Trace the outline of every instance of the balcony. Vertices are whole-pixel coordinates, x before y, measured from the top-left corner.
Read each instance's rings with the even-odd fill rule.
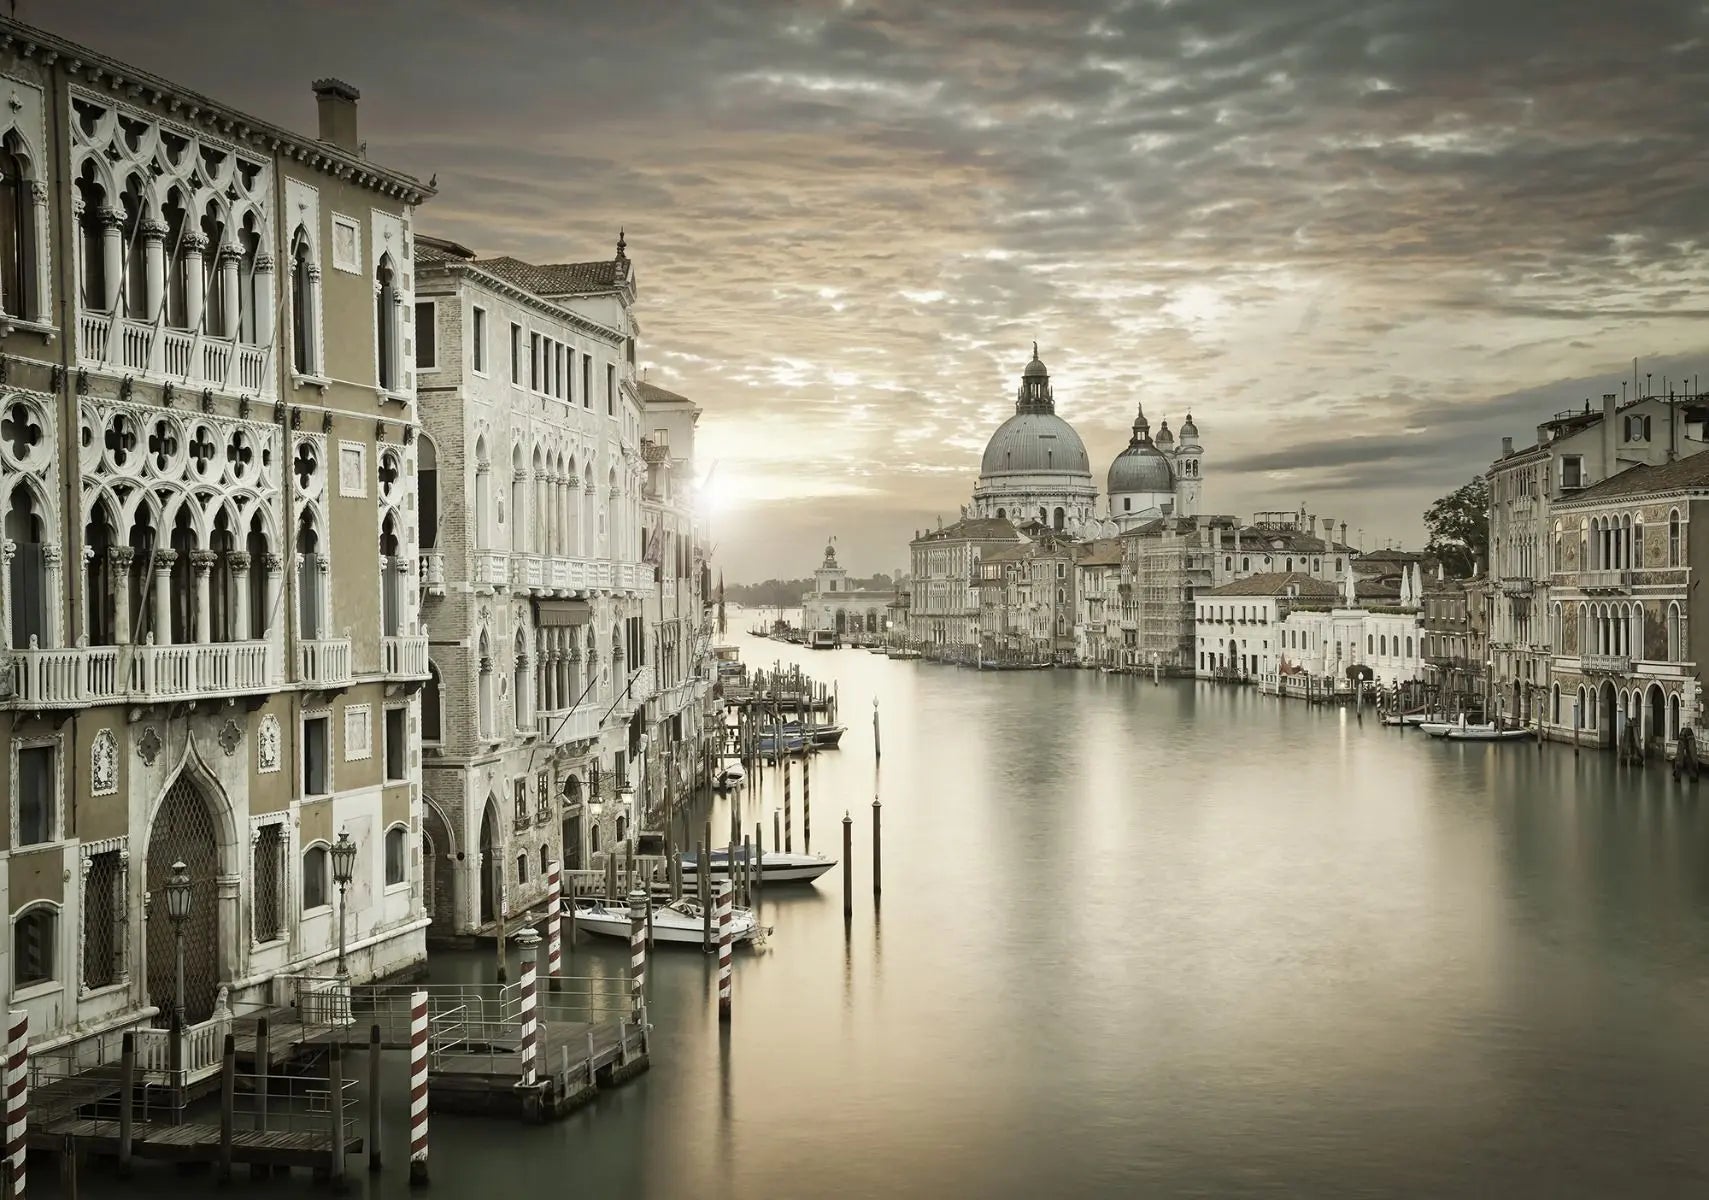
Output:
[[[606,705],[598,702],[585,702],[572,708],[539,712],[535,718],[541,743],[549,745],[556,745],[595,738],[599,732],[600,720],[606,710]]]
[[[428,663],[429,657],[427,634],[382,636],[381,641],[383,671],[386,677],[404,679],[428,679],[429,675]]]
[[[538,589],[546,587],[546,575],[545,560],[538,554],[513,554],[511,562],[510,583],[515,590]]]
[[[628,672],[623,686],[619,688],[613,710],[614,716],[627,717],[654,695],[656,688],[656,678],[653,666],[645,666]]]
[[[499,551],[478,550],[475,554],[473,576],[473,583],[477,586],[493,588],[509,586],[509,557],[505,552]]]
[[[1576,586],[1587,592],[1611,593],[1625,590],[1631,587],[1632,572],[1628,570],[1598,570],[1578,572],[1572,579]]]
[[[1628,674],[1631,670],[1632,661],[1630,655],[1604,654],[1584,654],[1581,658],[1581,671],[1586,674],[1600,674],[1621,675]]]
[[[183,645],[125,647],[115,646],[23,650],[13,656],[13,693],[24,707],[58,708],[77,707],[121,701],[145,703],[182,699],[229,696],[274,690],[278,683],[272,646],[267,640]]]
[[[194,389],[210,387],[229,393],[273,393],[272,379],[267,369],[268,347],[241,343],[234,339],[209,336],[197,331],[171,328],[155,323],[84,311],[78,318],[78,353],[84,365],[120,370]]]
[[[445,571],[444,554],[438,549],[421,553],[419,563],[422,585],[429,595],[440,596],[445,595]]]
[[[1500,589],[1503,594],[1511,597],[1531,595],[1534,587],[1534,580],[1524,577],[1505,577],[1500,580]]]
[[[351,663],[352,659],[351,638],[345,637],[332,639],[312,639],[300,641],[298,647],[298,678],[303,683],[316,688],[341,688],[349,685],[352,677]]]

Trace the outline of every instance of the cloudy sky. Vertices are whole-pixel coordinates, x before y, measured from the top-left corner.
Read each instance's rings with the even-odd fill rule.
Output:
[[[985,437],[1011,409],[1018,374],[1037,338],[1063,413],[1086,439],[1099,480],[1141,401],[1152,421],[1193,411],[1206,449],[1205,507],[1230,513],[1304,505],[1363,529],[1366,545],[1421,539],[1418,512],[1552,412],[1650,373],[1657,389],[1709,367],[1704,235],[1709,8],[1657,0],[1143,0],[1133,3],[842,3],[295,2],[114,5],[96,0],[21,0],[18,15],[278,121],[313,130],[312,77],[334,73],[362,88],[361,131],[373,158],[440,183],[418,226],[489,252],[553,261],[605,257],[623,225],[639,272],[649,377],[702,403],[703,462],[715,465],[718,555],[732,580],[806,573],[829,532],[858,573],[902,566],[909,534],[968,500]]]

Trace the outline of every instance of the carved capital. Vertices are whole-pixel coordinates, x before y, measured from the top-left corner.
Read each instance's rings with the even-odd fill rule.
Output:
[[[132,565],[135,558],[135,550],[130,547],[117,547],[108,550],[108,560],[115,567],[122,571],[128,571]]]
[[[189,553],[189,560],[195,572],[199,575],[205,575],[210,572],[218,560],[218,556],[215,552],[207,550],[196,550]]]
[[[177,552],[169,549],[163,549],[155,552],[154,561],[154,569],[157,574],[169,572],[177,561]]]
[[[263,253],[258,255],[254,264],[256,273],[272,274],[275,269],[275,258],[270,254]]]
[[[269,574],[277,574],[282,571],[284,563],[283,557],[279,553],[269,552],[264,555],[263,563],[266,570]]]
[[[315,562],[320,571],[325,572],[330,568],[330,557],[325,554],[317,554],[315,557]]]
[[[97,213],[97,219],[104,230],[111,230],[118,231],[124,222],[124,215],[121,210],[108,206],[102,206]]]
[[[251,555],[245,551],[234,551],[227,554],[227,561],[232,570],[238,572],[247,572],[251,566]]]
[[[49,543],[42,546],[41,551],[44,562],[51,567],[58,565],[62,558],[62,548],[56,543]]]
[[[183,254],[199,256],[204,254],[208,246],[208,240],[205,236],[198,233],[185,233],[182,238],[181,243]]]
[[[168,231],[167,225],[153,218],[149,218],[143,221],[140,227],[140,231],[143,238],[148,241],[159,242],[163,241]]]

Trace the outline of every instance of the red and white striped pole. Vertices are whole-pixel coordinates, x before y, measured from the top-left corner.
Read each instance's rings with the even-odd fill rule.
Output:
[[[8,1167],[10,1174],[10,1200],[23,1200],[25,1195],[26,1173],[28,1100],[28,1015],[26,1011],[12,1009],[8,1016],[7,1056],[5,1070],[6,1104],[6,1136]]]
[[[538,1078],[539,1056],[537,1007],[538,937],[531,928],[525,928],[517,940],[523,951],[520,984],[520,1028],[522,1084],[527,1086],[535,1084]]]
[[[782,764],[783,774],[783,807],[784,837],[783,848],[785,852],[792,852],[792,823],[790,785],[790,763],[786,758]]]
[[[648,894],[638,889],[629,893],[631,936],[631,995],[633,1019],[636,1023],[642,1022],[645,1005],[645,982],[646,968],[645,945],[645,929]]]
[[[562,885],[561,862],[555,861],[550,865],[548,876],[548,917],[546,923],[548,988],[554,991],[559,990],[561,973]]]
[[[428,1121],[429,1023],[428,992],[422,990],[411,993],[410,1076],[410,1138],[409,1181],[412,1186],[422,1186],[428,1182]]]
[[[719,930],[718,993],[719,1017],[721,1021],[729,1021],[731,1017],[732,989],[731,968],[731,928],[732,884],[726,880],[720,887],[717,902],[717,919]]]

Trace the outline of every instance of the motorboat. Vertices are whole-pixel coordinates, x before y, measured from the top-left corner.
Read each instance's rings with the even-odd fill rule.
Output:
[[[812,630],[808,636],[808,648],[818,650],[838,649],[841,643],[835,630]]]
[[[1472,726],[1450,729],[1446,735],[1447,739],[1453,741],[1496,742],[1529,740],[1535,731],[1524,727],[1499,728],[1491,726]]]
[[[811,883],[836,865],[836,861],[820,855],[797,854],[777,851],[767,851],[758,863],[762,884],[785,883]],[[715,879],[729,878],[732,859],[739,865],[743,860],[744,850],[739,850],[732,856],[726,848],[710,852],[711,876]],[[698,877],[697,856],[685,855],[682,860],[681,870],[684,880]]]
[[[685,898],[652,910],[652,932],[655,943],[703,945],[705,932],[705,911],[696,899]],[[599,898],[582,897],[572,903],[566,898],[562,903],[566,913],[572,912],[577,926],[589,932],[627,940],[632,936],[631,915],[627,904],[616,905]],[[730,922],[730,935],[732,943],[753,942],[770,933],[770,928],[761,926],[751,909],[732,906]],[[714,909],[713,938],[719,937],[716,907]]]
[[[739,761],[733,761],[722,768],[715,777],[714,786],[721,792],[727,792],[743,785],[746,779],[746,772]]]
[[[1423,725],[1429,721],[1429,714],[1424,712],[1415,712],[1400,714],[1393,713],[1385,714],[1381,719],[1381,725],[1393,727],[1406,726],[1410,727]]]
[[[835,749],[847,728],[840,725],[804,724],[798,721],[791,721],[783,724],[781,728],[786,748],[790,748],[792,739],[800,739],[805,743],[821,749]]]
[[[756,740],[756,749],[760,754],[769,756],[780,752],[791,755],[800,753],[806,748],[807,740],[799,731],[793,732],[785,730],[777,735],[769,731],[760,733]]]

